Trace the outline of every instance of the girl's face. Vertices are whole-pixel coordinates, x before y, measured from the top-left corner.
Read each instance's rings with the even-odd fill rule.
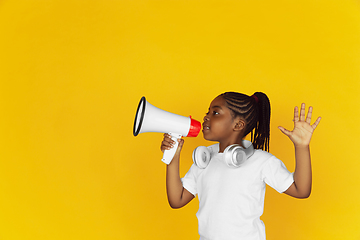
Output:
[[[237,125],[231,114],[231,111],[226,105],[225,99],[221,96],[217,96],[211,103],[208,112],[204,118],[203,127],[202,133],[203,132],[204,139],[211,141],[216,141],[225,143],[229,141],[233,138],[235,126]]]

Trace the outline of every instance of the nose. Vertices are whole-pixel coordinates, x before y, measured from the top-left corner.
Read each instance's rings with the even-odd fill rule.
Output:
[[[203,119],[204,122],[209,120],[209,118],[206,114]]]

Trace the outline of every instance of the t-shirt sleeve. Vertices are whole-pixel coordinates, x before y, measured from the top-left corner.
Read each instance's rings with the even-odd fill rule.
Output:
[[[280,193],[282,193],[286,191],[291,185],[294,182],[293,173],[289,172],[283,162],[274,156],[272,156],[266,162],[262,171],[264,182],[274,189]]]
[[[196,197],[197,191],[196,183],[197,173],[198,168],[194,163],[190,168],[189,170],[183,178],[181,178],[182,183],[184,188]]]

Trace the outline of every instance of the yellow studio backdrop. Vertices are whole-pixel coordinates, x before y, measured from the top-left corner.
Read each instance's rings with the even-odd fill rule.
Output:
[[[267,187],[264,214],[262,218],[266,225],[267,239],[276,240],[360,239],[359,145],[360,93],[360,2],[353,0],[254,1],[236,0],[215,1],[123,0],[88,1],[50,0],[17,1],[1,0],[0,5],[0,240],[55,239],[198,239],[196,212],[199,204],[196,198],[184,209],[174,210],[168,206],[165,188],[165,164],[160,161],[162,154],[159,150],[163,135],[159,133],[144,133],[134,138],[132,131],[136,108],[141,97],[145,96],[150,103],[162,109],[202,121],[212,99],[224,91],[237,91],[251,95],[257,91],[263,91],[269,96],[272,108],[270,152],[282,160],[290,171],[295,171],[294,151],[291,141],[276,128],[280,125],[292,130],[293,107],[303,102],[314,107],[313,123],[318,115],[323,118],[315,132],[311,144],[313,171],[313,190],[310,199],[297,200]],[[192,163],[191,154],[195,146],[211,144],[203,140],[201,132],[197,138],[186,138],[181,161],[181,175],[185,174]]]

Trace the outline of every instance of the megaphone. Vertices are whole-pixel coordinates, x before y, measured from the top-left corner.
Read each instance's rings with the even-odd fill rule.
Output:
[[[154,106],[147,102],[145,97],[142,97],[139,103],[136,114],[134,122],[133,131],[133,135],[136,136],[140,133],[149,132],[153,132],[168,133],[175,142],[174,147],[169,150],[165,150],[163,156],[162,161],[167,164],[170,164],[174,156],[178,146],[178,139],[183,136],[190,137],[196,137],[199,133],[201,129],[201,124],[199,121],[195,120],[190,117],[186,117],[165,111]]]

